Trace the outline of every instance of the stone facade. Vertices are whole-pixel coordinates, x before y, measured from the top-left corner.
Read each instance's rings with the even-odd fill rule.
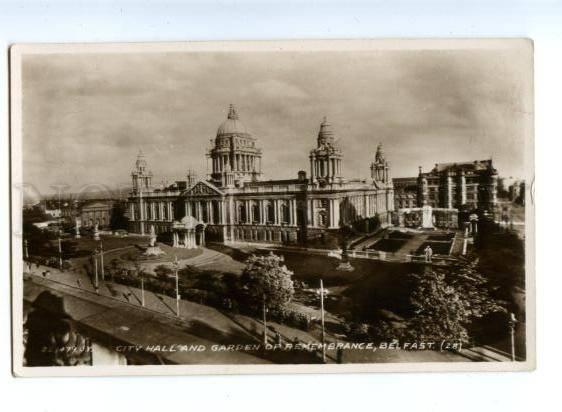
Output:
[[[421,168],[417,177],[394,179],[395,193],[395,204],[397,209],[428,206],[435,208],[454,209],[466,208],[493,211],[497,204],[497,197],[498,175],[491,159],[461,163],[448,163],[436,164],[431,171],[424,173]]]
[[[132,174],[133,188],[129,198],[130,231],[143,234],[148,233],[153,226],[158,234],[171,232],[175,223],[186,216],[191,216],[205,225],[205,235],[208,240],[226,242],[254,242],[300,244],[339,231],[339,227],[375,218],[383,225],[390,223],[394,200],[393,187],[389,172],[389,164],[385,159],[380,144],[371,167],[371,179],[345,180],[342,175],[343,152],[336,144],[331,126],[326,119],[321,123],[316,146],[310,153],[310,175],[301,170],[295,179],[261,181],[261,150],[256,146],[257,140],[247,132],[235,108],[231,106],[226,121],[219,127],[213,146],[208,153],[212,166],[209,180],[197,180],[190,172],[185,181],[180,181],[159,190],[151,186],[152,173],[148,171],[144,157],[140,154]]]
[[[93,228],[96,224],[100,227],[106,227],[110,226],[113,207],[113,202],[109,201],[98,201],[83,205],[80,210],[80,214],[81,226],[84,227]]]

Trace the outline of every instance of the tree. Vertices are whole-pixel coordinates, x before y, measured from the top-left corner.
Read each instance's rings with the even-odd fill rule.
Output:
[[[459,341],[463,343],[470,343],[470,331],[475,329],[470,325],[475,321],[493,313],[506,313],[505,302],[499,301],[491,296],[491,289],[487,281],[476,269],[479,261],[462,262],[452,267],[444,268],[425,266],[422,274],[410,274],[409,279],[411,293],[408,298],[409,308],[404,314],[404,319],[379,319],[373,326],[374,337],[384,340],[401,339],[420,341]]]
[[[484,278],[475,268],[478,262],[475,261],[471,263],[458,265],[451,270],[426,267],[422,274],[414,275],[416,285],[410,297],[410,302],[413,309],[413,316],[406,321],[406,328],[401,330],[407,338],[419,340],[444,340],[469,342],[469,333],[467,328],[474,320],[495,312],[507,312],[501,303],[491,297]]]
[[[251,255],[245,262],[246,265],[240,278],[242,294],[249,305],[256,309],[260,308],[264,303],[270,309],[278,309],[290,302],[294,294],[294,289],[293,282],[291,278],[293,274],[283,263],[282,258],[270,252],[268,256],[259,256]]]

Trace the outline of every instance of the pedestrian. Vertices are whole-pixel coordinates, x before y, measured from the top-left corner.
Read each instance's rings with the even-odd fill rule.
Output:
[[[281,345],[282,341],[282,338],[278,330],[276,333],[276,343],[279,345]]]

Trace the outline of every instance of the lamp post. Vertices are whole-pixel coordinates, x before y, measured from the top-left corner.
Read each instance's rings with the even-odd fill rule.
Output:
[[[63,267],[62,262],[62,247],[61,242],[60,233],[59,231],[58,243],[59,261],[59,268],[62,272]]]
[[[104,266],[103,247],[103,243],[104,242],[100,241],[100,253],[101,277],[104,282],[105,279],[104,270]]]
[[[511,344],[511,360],[514,361],[516,360],[515,351],[515,327],[518,321],[516,318],[514,313],[510,313],[509,326],[510,330]]]
[[[95,279],[94,288],[95,286],[96,293],[99,293],[99,287],[98,270],[97,253],[97,251],[95,251],[93,255],[94,263]]]
[[[145,299],[144,282],[144,275],[141,271],[140,275],[141,281],[141,304],[144,308],[145,304]]]
[[[328,294],[328,290],[323,288],[323,281],[324,280],[320,279],[320,287],[317,291],[320,297],[321,315],[321,326],[322,354],[322,360],[325,364],[326,360],[325,336],[325,330],[324,301],[324,297]]]
[[[262,309],[263,313],[263,338],[264,350],[267,343],[267,316],[266,318],[267,310],[266,302],[265,293],[263,296],[263,305]]]
[[[174,268],[175,274],[176,294],[176,314],[179,318],[180,314],[180,302],[179,285],[178,268],[179,266],[177,258],[177,254],[175,257],[174,255]]]

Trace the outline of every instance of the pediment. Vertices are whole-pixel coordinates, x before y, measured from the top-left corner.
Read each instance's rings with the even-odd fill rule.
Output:
[[[185,196],[216,196],[218,195],[221,196],[225,194],[219,189],[211,183],[204,181],[199,181],[192,187],[186,190],[184,193]]]

